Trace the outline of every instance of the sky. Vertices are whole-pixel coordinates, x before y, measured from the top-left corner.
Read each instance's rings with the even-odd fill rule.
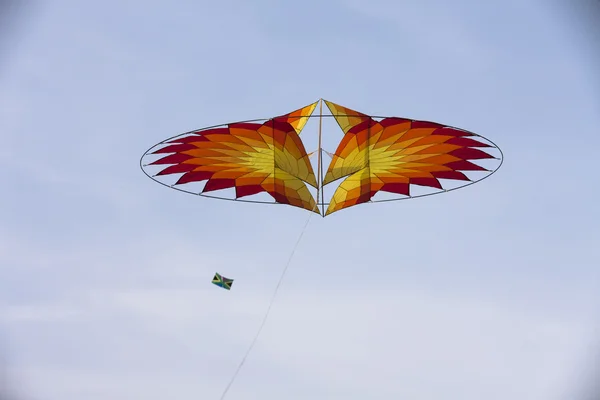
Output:
[[[162,187],[146,177],[139,168],[139,157],[151,146],[171,136],[205,126],[283,114],[323,98],[369,114],[431,120],[476,132],[495,142],[506,155],[502,168],[490,178],[458,191],[420,199],[355,207],[324,218],[313,218],[299,244],[264,331],[226,398],[231,400],[362,399],[569,400],[584,383],[599,349],[600,261],[597,161],[600,99],[589,46],[567,20],[564,11],[543,0],[490,2],[430,0],[414,1],[309,0],[299,3],[268,0],[182,1],[175,3],[133,0],[89,2],[65,1],[31,3],[9,42],[4,41],[0,80],[0,177],[5,183],[0,202],[0,347],[4,390],[19,400],[218,399],[259,326],[281,272],[307,218],[307,212],[292,207],[234,203],[195,197]],[[235,279],[233,291],[220,290],[209,283],[215,271]],[[333,144],[338,132],[323,132]]]

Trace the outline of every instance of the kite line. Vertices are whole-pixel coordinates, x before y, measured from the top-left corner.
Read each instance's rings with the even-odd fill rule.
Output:
[[[273,293],[262,321],[251,343],[235,371],[232,377],[221,395],[220,400],[224,399],[252,350],[258,339],[265,325],[281,285],[298,247],[313,215],[319,206],[319,189],[320,185],[317,186],[317,200],[304,225],[292,249],[291,253],[283,269]],[[321,182],[323,175],[321,161],[321,130],[322,106],[321,104],[320,112],[319,135],[319,165],[317,173]]]
[[[221,395],[220,400],[223,400],[231,387],[250,353],[257,341],[265,325],[279,289],[281,285],[295,253],[307,228],[314,211],[317,207],[319,203],[315,203],[315,207],[308,217],[300,234],[284,267],[270,301],[266,312],[259,328],[256,334],[241,361],[228,384]]]

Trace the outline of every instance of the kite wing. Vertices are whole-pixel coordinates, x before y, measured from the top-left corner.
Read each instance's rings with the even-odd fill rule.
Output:
[[[264,123],[232,123],[219,128],[212,128],[191,133],[169,141],[168,145],[153,152],[153,154],[169,154],[150,165],[169,165],[156,175],[182,174],[174,186],[194,182],[207,181],[201,193],[230,188],[235,188],[236,199],[264,192],[270,194],[276,202],[295,206],[319,213],[315,206],[315,201],[306,184],[317,187],[316,178],[304,146],[299,135],[316,106],[317,102],[295,111],[269,120]]]
[[[469,132],[435,123],[399,118],[386,118],[378,121],[369,116],[325,100],[328,108],[345,134],[332,158],[329,168],[324,178],[323,186],[341,178],[347,177],[334,192],[325,215],[359,204],[370,201],[375,194],[380,191],[410,196],[410,185],[427,186],[444,190],[438,179],[448,179],[466,181],[471,181],[462,171],[487,171],[468,160],[495,158],[475,147],[491,147],[474,139],[475,135]]]
[[[230,290],[234,280],[233,279],[229,279],[222,276],[218,273],[215,273],[215,275],[212,281],[212,283],[218,286],[227,290]]]

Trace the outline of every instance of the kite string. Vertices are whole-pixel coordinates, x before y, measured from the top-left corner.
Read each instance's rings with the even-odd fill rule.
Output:
[[[310,213],[300,234],[285,265],[271,298],[267,309],[260,326],[251,343],[229,382],[221,395],[220,400],[223,400],[231,387],[250,353],[257,341],[265,325],[278,292],[295,253],[307,228],[310,221],[318,205],[318,200]]]

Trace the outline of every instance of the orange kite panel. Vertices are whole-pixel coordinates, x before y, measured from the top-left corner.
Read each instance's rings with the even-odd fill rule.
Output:
[[[410,196],[410,185],[419,185],[443,189],[439,179],[470,181],[468,177],[460,171],[485,171],[484,168],[468,160],[495,158],[475,147],[492,147],[469,137],[475,135],[465,131],[435,123],[398,118],[386,118],[378,121],[366,115],[326,101],[328,107],[345,134],[332,158],[331,162],[323,181],[325,185],[342,178],[346,178],[336,190],[325,214],[328,215],[336,211],[369,201],[377,192],[381,191]]]
[[[200,131],[169,141],[169,145],[157,150],[152,154],[169,154],[151,165],[169,165],[156,175],[183,174],[174,185],[179,185],[192,182],[207,181],[202,193],[234,187],[238,198],[265,192],[270,194],[276,202],[295,206],[317,212],[314,198],[305,183],[317,187],[317,181],[308,156],[299,135],[316,106],[316,102],[291,113],[271,119],[264,123],[232,123],[220,128],[214,128]]]

